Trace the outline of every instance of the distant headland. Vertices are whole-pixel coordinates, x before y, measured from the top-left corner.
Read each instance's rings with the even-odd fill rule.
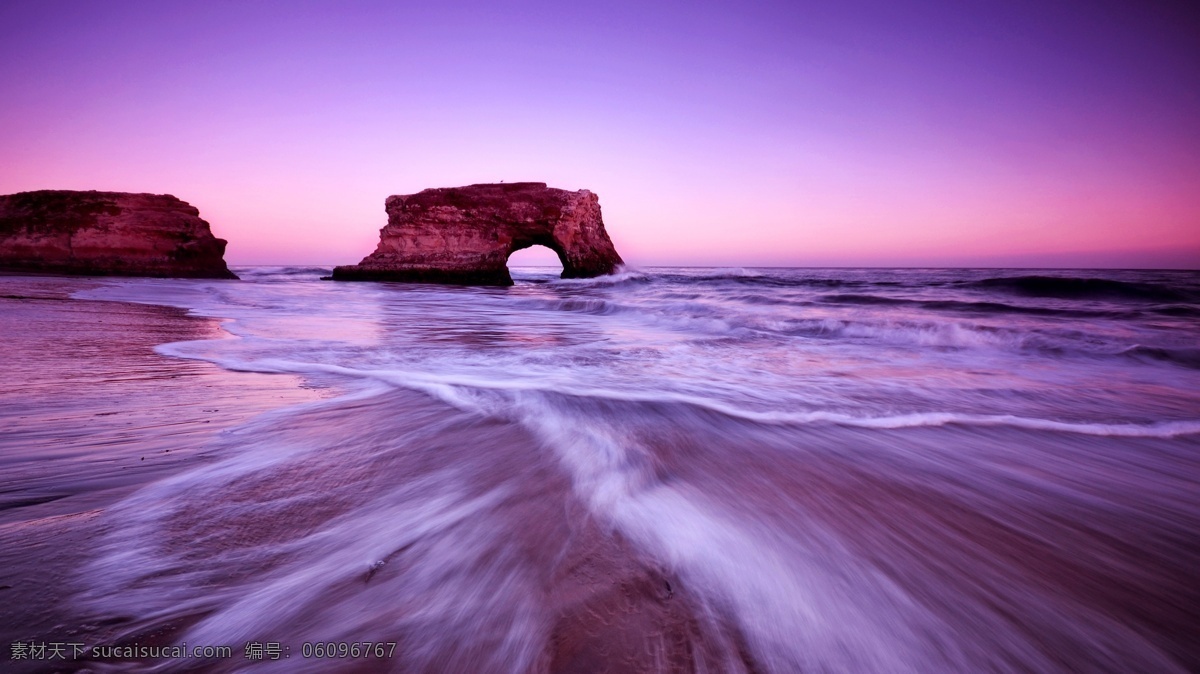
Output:
[[[224,262],[223,256],[227,242],[213,236],[208,222],[200,218],[198,209],[172,195],[89,191],[43,190],[0,196],[0,270],[31,273],[237,279]]]

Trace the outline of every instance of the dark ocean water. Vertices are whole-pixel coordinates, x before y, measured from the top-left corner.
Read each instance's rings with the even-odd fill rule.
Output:
[[[385,666],[401,671],[509,672],[594,670],[605,661],[620,671],[890,672],[1057,671],[1163,672],[1200,670],[1200,273],[1162,271],[651,269],[584,281],[557,280],[547,270],[515,270],[516,287],[493,289],[319,281],[323,268],[237,269],[244,282],[118,280],[80,294],[82,298],[168,305],[222,320],[232,338],[163,344],[158,352],[240,371],[295,374],[342,393],[328,400],[272,412],[222,435],[212,462],[145,488],[105,514],[111,524],[83,575],[88,585],[77,603],[98,621],[129,621],[129,635],[171,622],[186,624],[173,638],[196,644],[278,641],[298,652],[304,642],[381,641],[400,644]],[[275,663],[280,671],[327,670],[353,662],[293,658]]]

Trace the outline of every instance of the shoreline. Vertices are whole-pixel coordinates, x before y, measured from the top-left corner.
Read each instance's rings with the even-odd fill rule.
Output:
[[[0,438],[0,463],[19,467],[0,482],[0,641],[108,645],[167,646],[205,617],[204,613],[154,618],[120,610],[97,612],[78,600],[89,592],[83,571],[126,523],[108,515],[121,500],[157,481],[226,457],[231,446],[216,439],[220,433],[267,411],[330,397],[302,387],[297,376],[224,371],[211,363],[171,358],[152,351],[154,346],[168,342],[225,337],[219,319],[188,316],[183,308],[70,298],[71,294],[97,282],[69,277],[0,277],[0,309],[24,328],[8,335],[10,346],[27,352],[12,378],[25,384],[23,392],[0,393],[5,410],[0,419],[19,424],[17,437]],[[715,625],[681,578],[605,523],[588,515],[555,461],[530,466],[522,448],[537,442],[518,429],[498,427],[488,435],[509,437],[507,456],[477,488],[496,489],[490,481],[526,472],[540,486],[538,499],[516,498],[503,507],[505,526],[527,521],[507,538],[492,542],[549,563],[539,583],[549,612],[545,648],[533,658],[537,671],[588,671],[603,662],[621,662],[637,671],[651,671],[661,657],[679,667],[702,660],[720,661],[722,648],[733,648],[748,665],[752,660],[734,629]],[[454,427],[495,426],[413,391],[390,395],[416,416],[412,423],[447,414],[459,420]],[[409,454],[379,473],[412,475],[420,459]],[[403,562],[395,560],[377,573],[367,571],[364,582],[389,583]],[[121,666],[189,668],[184,661],[129,659]],[[14,661],[5,656],[11,672],[46,671],[46,660]],[[319,410],[312,422],[338,427],[342,406]],[[69,659],[61,663],[68,672],[103,665],[103,660]],[[203,666],[222,671],[236,669],[242,652],[235,646],[235,661],[209,661]],[[92,347],[78,358],[67,357],[80,339]],[[232,523],[237,530],[274,524],[252,521]],[[20,316],[39,317],[40,326],[19,323]],[[560,545],[542,549],[544,540],[562,540]],[[79,371],[63,374],[64,362]],[[443,460],[467,462],[467,455]],[[156,408],[169,399],[170,410]]]
[[[867,286],[874,308],[830,304],[843,329],[814,340],[811,322],[831,286],[788,275],[767,280],[783,290],[747,292],[738,281],[673,276],[639,288],[494,293],[316,284],[312,272],[279,271],[234,288],[131,282],[126,292],[70,291],[101,280],[46,278],[0,282],[0,306],[11,334],[3,419],[17,434],[0,437],[0,476],[21,489],[0,489],[0,601],[0,629],[18,639],[114,646],[224,645],[238,653],[204,662],[206,672],[244,669],[241,644],[260,642],[291,650],[279,671],[373,670],[366,662],[303,661],[306,643],[397,643],[392,668],[408,671],[793,671],[807,665],[842,671],[969,671],[1009,664],[1034,671],[1194,669],[1195,590],[1187,579],[1197,560],[1197,436],[1080,431],[1074,421],[1165,421],[1195,405],[1194,369],[1120,355],[1131,340],[1173,353],[1186,347],[1186,318],[1147,318],[1155,297],[1200,297],[1193,281],[1145,287],[1139,277],[1111,280],[1129,296],[1098,321],[1082,311],[981,318],[962,310],[979,297],[962,278],[911,279],[898,291],[890,277],[840,276],[829,281]],[[800,398],[820,410],[853,393],[865,412],[932,412],[936,419],[1043,419],[1040,424],[788,424],[724,414],[676,396],[727,385],[732,406],[775,394],[772,411]],[[558,386],[617,386],[654,393],[623,398],[527,390],[526,379],[550,375]],[[67,667],[188,669],[187,661],[111,656]],[[357,389],[351,378],[296,373],[379,373],[396,385]],[[409,374],[462,383],[448,395],[407,384]],[[766,313],[781,323],[770,340],[739,333]],[[167,302],[175,307],[90,300],[91,296]],[[1028,334],[1059,350],[1028,350]],[[694,319],[662,327],[659,314]],[[939,306],[913,308],[912,293]],[[1052,312],[1056,301],[1028,302]]]
[[[175,341],[228,338],[217,319],[197,317],[175,307],[71,298],[72,294],[104,282],[80,277],[0,275],[0,309],[5,315],[6,358],[0,400],[0,419],[6,428],[0,448],[0,643],[26,640],[102,642],[103,626],[82,623],[66,604],[76,588],[76,573],[103,532],[100,516],[114,504],[147,485],[212,460],[205,452],[219,434],[264,412],[329,397],[321,391],[305,387],[297,376],[228,372],[213,364],[167,357],[154,351],[154,346]]]

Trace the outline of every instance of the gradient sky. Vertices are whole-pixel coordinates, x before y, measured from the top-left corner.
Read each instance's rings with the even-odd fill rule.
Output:
[[[1183,3],[1153,2],[621,2],[68,2],[11,0],[0,4],[0,194],[37,189],[93,189],[174,194],[196,206],[228,245],[231,264],[353,263],[375,248],[386,195],[471,183],[526,180],[599,193],[609,233],[630,264],[857,266],[1200,267],[1200,13]]]

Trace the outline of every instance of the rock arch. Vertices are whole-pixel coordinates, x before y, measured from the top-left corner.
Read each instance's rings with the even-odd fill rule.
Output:
[[[432,282],[478,285],[512,285],[506,262],[513,252],[539,244],[556,252],[563,266],[562,278],[584,278],[613,273],[622,262],[604,228],[597,196],[588,190],[569,191],[547,187],[545,183],[502,183],[431,189],[411,195],[390,196],[385,203],[389,223],[380,231],[380,241],[375,251],[357,265],[339,266],[333,271],[334,280],[371,280]]]

